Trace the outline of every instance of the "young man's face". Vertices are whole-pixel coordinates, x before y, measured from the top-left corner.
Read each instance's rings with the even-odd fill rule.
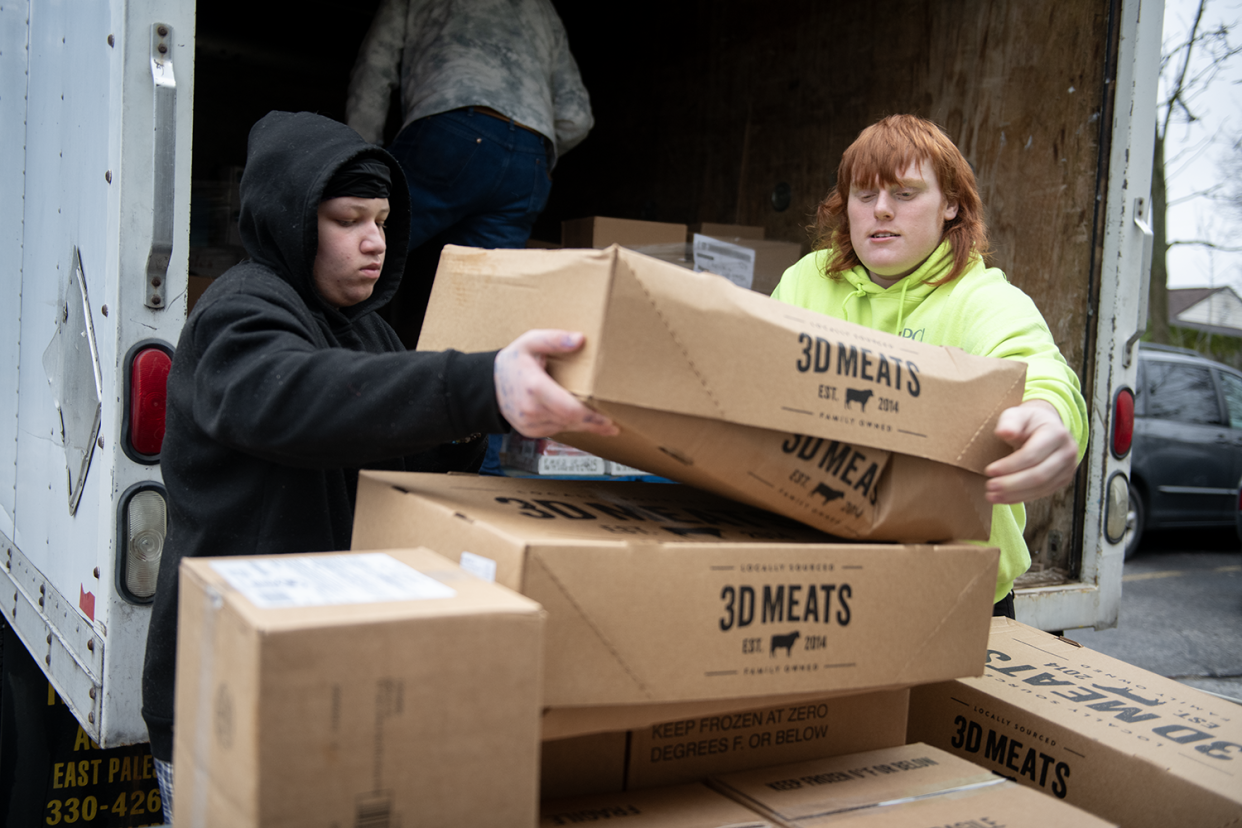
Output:
[[[389,213],[389,201],[385,198],[362,198],[346,196],[322,201],[318,208],[318,246],[313,266],[314,285],[323,299],[339,309],[358,304],[370,296],[382,270],[386,248],[384,225]]]
[[[852,186],[848,199],[847,210],[851,241],[859,259],[869,272],[873,281],[886,288],[918,268],[939,245],[945,223],[957,215],[957,205],[946,203],[929,160],[911,164],[899,172],[897,185],[881,185],[877,180],[868,187]]]

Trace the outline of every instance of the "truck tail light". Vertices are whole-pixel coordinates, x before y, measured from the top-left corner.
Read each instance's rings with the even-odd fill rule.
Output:
[[[1135,401],[1133,391],[1127,387],[1122,387],[1116,393],[1113,406],[1110,446],[1113,456],[1119,459],[1124,458],[1130,450],[1132,444],[1134,429],[1134,417]]]
[[[117,587],[124,597],[135,603],[150,603],[155,596],[160,561],[167,532],[167,510],[164,489],[157,483],[142,483],[132,487],[122,496],[118,523],[119,531],[117,570]]]
[[[1105,534],[1108,541],[1112,543],[1120,543],[1124,538],[1126,533],[1129,510],[1129,487],[1128,480],[1125,474],[1118,472],[1111,476],[1108,482],[1106,494],[1105,523]]]
[[[122,443],[123,450],[131,459],[144,464],[158,464],[164,436],[167,384],[172,358],[172,349],[162,342],[148,340],[132,347],[126,359],[125,379],[126,383]]]

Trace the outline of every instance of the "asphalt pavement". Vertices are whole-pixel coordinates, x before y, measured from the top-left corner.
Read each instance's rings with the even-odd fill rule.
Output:
[[[1183,530],[1175,532],[1151,533],[1123,568],[1123,589],[1117,628],[1107,630],[1077,629],[1065,631],[1065,637],[1139,667],[1242,703],[1242,548],[1233,532]]]

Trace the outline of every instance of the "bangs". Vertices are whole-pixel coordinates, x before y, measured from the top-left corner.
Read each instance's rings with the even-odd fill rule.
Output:
[[[936,162],[939,148],[925,129],[902,129],[905,124],[876,124],[864,130],[843,156],[838,175],[838,182],[848,181],[850,189],[872,187],[876,181],[885,186],[906,184],[898,175],[912,165],[920,166],[924,161],[931,161],[933,169],[939,166]]]

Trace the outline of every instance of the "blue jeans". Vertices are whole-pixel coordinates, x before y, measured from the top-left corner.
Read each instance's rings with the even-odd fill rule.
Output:
[[[174,772],[172,763],[154,759],[154,764],[157,780],[162,802],[162,813],[164,820],[164,826],[171,826],[173,822],[173,788]]]
[[[431,242],[487,248],[517,248],[524,247],[536,219],[545,207],[551,187],[547,139],[509,122],[467,108],[442,113],[413,121],[402,130],[389,149],[406,173],[411,202],[410,250]]]
[[[390,316],[406,347],[415,348],[442,247],[451,244],[491,249],[524,247],[538,217],[546,205],[551,187],[548,140],[514,124],[466,107],[416,120],[403,128],[389,148],[405,172],[411,200],[410,251],[400,291],[393,301]],[[499,475],[499,435],[492,435],[480,473]]]

